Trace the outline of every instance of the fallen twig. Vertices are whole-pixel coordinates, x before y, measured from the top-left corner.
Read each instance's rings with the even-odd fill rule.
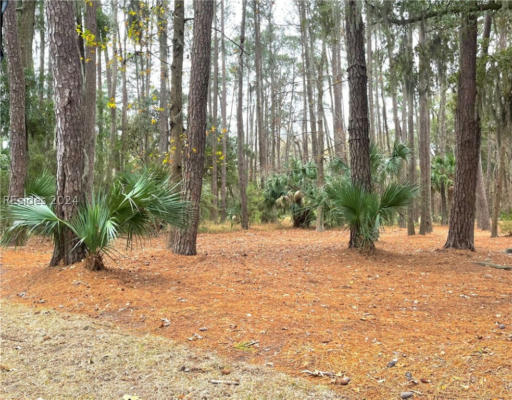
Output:
[[[512,270],[512,266],[495,264],[493,263],[481,261],[476,261],[478,262],[474,262],[475,264],[485,266],[508,271]]]
[[[219,380],[210,380],[209,383],[216,384],[236,385],[239,385],[240,383],[239,381],[235,381]]]
[[[314,371],[306,370],[304,370],[301,372],[312,376],[321,377],[327,376],[328,377],[334,377],[335,375],[333,372],[316,370]]]

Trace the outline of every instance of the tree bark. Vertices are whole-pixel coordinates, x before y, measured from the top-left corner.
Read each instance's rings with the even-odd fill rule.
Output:
[[[117,131],[117,108],[115,104],[116,102],[117,83],[118,63],[117,22],[118,6],[118,0],[112,0],[113,23],[112,36],[112,63],[110,67],[107,65],[107,69],[110,69],[111,79],[109,95],[109,103],[114,103],[110,108],[110,135],[109,158],[107,174],[107,181],[110,181],[112,176],[115,175],[118,166],[119,155]]]
[[[267,177],[268,173],[268,151],[267,147],[268,141],[266,130],[264,126],[263,107],[263,85],[262,62],[262,48],[260,34],[260,6],[258,0],[253,0],[254,23],[255,35],[255,60],[256,80],[255,84],[256,88],[256,101],[257,123],[259,143],[259,156],[262,182]]]
[[[27,174],[28,154],[28,148],[25,115],[25,77],[18,36],[18,29],[16,21],[16,2],[12,1],[7,4],[4,16],[5,30],[5,43],[7,55],[7,64],[9,84],[9,131],[10,153],[11,158],[10,163],[10,173],[8,194],[10,201],[15,201],[20,198],[24,198],[24,187]]]
[[[453,201],[451,211],[448,237],[444,248],[474,249],[475,192],[478,169],[478,163],[480,144],[480,122],[478,116],[476,100],[477,93],[476,74],[477,30],[477,17],[473,15],[464,15],[462,24],[460,44],[460,69],[458,83],[458,93],[456,115],[456,153],[457,157]]]
[[[96,67],[95,63],[96,59],[96,38],[90,42],[85,42],[85,81],[83,95],[84,131],[84,143],[86,147],[86,151],[84,151],[85,159],[84,190],[88,199],[92,198],[94,179],[95,149],[96,141]],[[85,29],[97,38],[97,23],[96,19],[97,1],[85,2]]]
[[[477,181],[476,205],[477,225],[481,230],[491,230],[489,207],[482,166],[481,152],[479,154]],[[492,18],[490,14],[487,14],[485,19],[484,28],[482,39],[482,60],[484,60],[478,68],[480,68],[485,71],[492,22]],[[484,88],[477,88],[477,102],[478,112],[480,113],[482,109],[482,101]]]
[[[219,87],[218,77],[219,73],[218,69],[218,41],[217,28],[216,5],[214,7],[214,24],[213,67],[213,96],[212,119],[213,127],[210,133],[212,152],[212,179],[211,186],[213,201],[212,220],[216,222],[218,218],[218,210],[219,206],[218,201],[219,194],[218,185],[218,167],[217,142],[218,134],[217,136],[218,122],[218,85]]]
[[[301,37],[304,48],[305,69],[306,75],[306,84],[307,100],[309,112],[309,119],[311,132],[312,154],[313,159],[316,161],[318,150],[316,127],[316,115],[314,110],[313,87],[313,78],[311,49],[308,41],[309,25],[306,16],[306,2],[299,2],[299,7],[301,23]],[[320,114],[318,117],[321,118]]]
[[[353,184],[359,185],[367,191],[371,191],[371,175],[369,150],[370,146],[368,112],[368,95],[364,41],[364,26],[360,9],[361,3],[356,0],[346,0],[345,5],[346,33],[346,45],[347,51],[349,91],[350,95],[349,104],[349,137],[351,176]],[[361,247],[361,235],[353,226],[351,229],[349,247]]]
[[[159,0],[157,7],[157,28],[159,43],[160,69],[160,94],[159,117],[159,146],[160,160],[163,161],[167,156],[169,140],[169,132],[168,117],[169,113],[168,106],[168,95],[169,97],[168,88],[169,84],[168,79],[168,49],[167,18],[168,4],[167,0]]]
[[[39,97],[40,102],[42,103],[44,99],[44,94],[45,72],[45,57],[46,49],[45,32],[44,9],[44,2],[40,2],[38,6],[39,6],[39,13],[38,17],[39,23],[39,39],[40,45],[39,54],[40,58],[39,63],[38,91]]]
[[[36,1],[30,0],[19,0],[14,4],[18,3],[21,7],[21,11],[19,12],[18,25],[19,32],[18,39],[21,52],[21,59],[23,67],[24,68],[29,71],[33,71],[33,41],[35,26],[35,13]]]
[[[416,185],[416,160],[415,153],[414,130],[414,89],[412,77],[413,67],[412,40],[412,27],[409,27],[407,33],[407,50],[409,66],[405,84],[407,93],[408,111],[408,145],[410,153],[410,158],[408,168],[407,181],[412,185]],[[408,235],[415,235],[414,216],[414,204],[412,201],[407,208],[407,225]]]
[[[239,62],[237,74],[238,84],[237,111],[237,148],[238,168],[241,204],[241,223],[242,229],[248,229],[247,192],[246,194],[247,180],[247,172],[244,151],[244,138],[243,115],[243,72],[244,64],[243,60],[244,54],[245,30],[246,8],[247,0],[244,0],[242,6],[242,16],[240,42]]]
[[[171,69],[170,123],[170,140],[171,146],[170,150],[171,170],[171,176],[174,181],[180,181],[182,177],[183,138],[184,134],[183,129],[183,115],[182,111],[183,103],[182,83],[183,65],[184,29],[184,0],[174,0],[173,31],[173,38],[172,42],[173,54]]]
[[[227,144],[229,133],[227,123],[227,91],[226,84],[227,86],[226,69],[226,58],[225,39],[224,35],[225,29],[224,0],[221,0],[221,48],[222,58],[221,62],[222,76],[221,110],[222,128],[221,134],[222,138],[222,152],[221,175],[221,199],[220,216],[221,222],[224,222],[226,218],[227,198]]]
[[[339,36],[341,30],[339,25],[341,18],[341,16],[336,6],[336,19],[335,23],[336,29],[333,35],[332,46],[332,59],[334,106],[333,119],[334,139],[335,155],[345,162],[347,162],[346,147],[346,136],[343,128],[342,105],[342,74],[341,67],[340,44],[340,40]]]
[[[370,142],[376,145],[375,124],[375,116],[373,98],[373,75],[372,64],[373,60],[372,37],[372,24],[369,7],[366,7],[366,11],[367,27],[366,33],[367,69],[367,80],[369,108],[369,128]]]
[[[420,179],[421,204],[420,211],[420,224],[419,233],[422,235],[432,232],[431,197],[431,176],[430,153],[430,139],[429,118],[428,95],[430,63],[427,52],[427,41],[425,24],[422,20],[420,24],[419,41],[420,46],[419,67],[419,106],[420,110],[419,143]]]
[[[317,185],[321,190],[323,187],[325,182],[324,177],[324,141],[323,112],[323,95],[324,91],[323,86],[323,75],[324,65],[326,61],[326,52],[325,41],[322,45],[322,51],[321,56],[317,64],[317,96],[318,132],[317,138],[318,142],[317,154],[315,155],[317,168]],[[317,208],[316,223],[316,231],[320,232],[324,231],[324,223],[323,206],[321,205]]]
[[[194,16],[193,39],[191,58],[191,70],[189,92],[188,131],[186,145],[184,151],[184,199],[190,203],[190,216],[188,226],[184,229],[177,231],[174,239],[173,250],[176,254],[191,255],[196,255],[196,242],[199,219],[199,205],[200,201],[205,158],[206,128],[206,118],[211,51],[211,30],[214,4],[213,0],[194,0]]]
[[[50,55],[53,62],[53,72],[55,91],[55,101],[57,144],[57,193],[55,205],[55,211],[58,217],[65,220],[69,220],[77,213],[78,205],[84,201],[84,130],[82,106],[82,77],[75,22],[73,3],[56,0],[46,2],[46,9],[49,28]],[[61,260],[66,266],[79,261],[85,257],[85,247],[76,245],[78,240],[69,229],[64,229],[55,236],[55,246],[50,266],[56,266]]]

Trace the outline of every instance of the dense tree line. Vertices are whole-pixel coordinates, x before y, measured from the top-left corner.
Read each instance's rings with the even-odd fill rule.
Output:
[[[378,228],[368,215],[406,226],[408,234],[427,234],[435,228],[433,223],[450,224],[446,247],[474,249],[474,222],[497,237],[500,216],[509,219],[512,207],[511,129],[512,125],[512,81],[511,12],[506,1],[469,2],[320,0],[277,3],[268,0],[216,1],[123,0],[66,2],[10,0],[2,15],[5,58],[3,64],[2,129],[1,190],[12,202],[29,194],[28,189],[44,170],[55,177],[55,215],[61,220],[72,220],[82,206],[124,174],[149,169],[168,172],[170,185],[180,181],[183,199],[189,204],[188,225],[171,229],[168,246],[179,254],[195,254],[198,225],[201,219],[237,222],[246,230],[251,222],[271,220],[288,207],[298,227],[315,220],[317,231],[336,224],[335,211],[348,208],[347,192],[358,196],[358,202],[379,203],[372,212],[359,208],[369,218],[366,223],[339,220],[351,226],[350,247],[372,247]],[[77,244],[77,233],[65,225],[55,233],[55,250],[51,265],[74,262],[86,256],[87,248]],[[383,203],[404,210],[396,219],[382,210]]]

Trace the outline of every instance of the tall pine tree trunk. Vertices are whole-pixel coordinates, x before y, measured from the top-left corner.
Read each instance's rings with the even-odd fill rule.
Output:
[[[84,190],[88,198],[91,198],[93,190],[94,178],[95,151],[96,139],[96,67],[95,63],[96,59],[96,42],[85,42],[85,82],[83,96],[84,130],[84,143],[87,150],[85,153],[85,166],[86,172],[84,178]],[[97,38],[97,23],[96,19],[97,1],[85,2],[85,29]]]
[[[183,113],[182,109],[183,105],[182,80],[183,68],[184,32],[184,0],[174,0],[173,31],[172,49],[173,53],[173,58],[171,68],[170,124],[170,142],[171,146],[170,150],[171,170],[172,179],[179,182],[182,178],[182,172],[183,127]]]
[[[240,40],[240,45],[239,62],[237,74],[238,84],[237,107],[237,150],[238,168],[241,204],[241,225],[243,229],[248,229],[248,221],[247,198],[246,188],[247,184],[247,171],[244,150],[244,138],[243,115],[243,73],[244,63],[243,59],[244,55],[245,28],[246,10],[246,4],[247,0],[244,0],[242,7],[242,16]]]
[[[160,94],[159,117],[159,147],[160,161],[164,160],[167,156],[169,140],[168,109],[169,96],[168,89],[169,84],[168,79],[168,43],[167,16],[168,4],[167,0],[160,0],[157,6],[157,28],[159,43],[160,71]]]
[[[214,34],[213,57],[213,89],[212,98],[213,96],[212,118],[213,128],[210,133],[212,152],[212,179],[211,186],[213,201],[212,220],[216,222],[218,218],[218,198],[219,194],[218,185],[218,162],[217,147],[218,111],[218,77],[219,73],[218,68],[218,40],[217,29],[216,6],[214,6]]]
[[[24,68],[29,71],[33,71],[33,40],[35,28],[35,13],[36,1],[30,0],[24,0],[22,1],[15,1],[19,8],[18,19],[17,18],[19,31],[18,39],[21,52],[21,61]]]
[[[16,18],[16,2],[12,1],[7,4],[7,7],[4,17],[5,29],[5,47],[7,55],[7,62],[9,85],[9,129],[10,157],[9,200],[14,201],[24,197],[24,187],[27,174],[28,154],[28,148],[25,115],[25,77],[20,48]]]
[[[350,95],[349,104],[349,138],[351,173],[352,182],[371,192],[370,146],[368,112],[368,93],[364,41],[364,27],[360,9],[361,3],[356,0],[347,0],[345,4],[346,34],[346,45],[347,51],[349,91]],[[356,227],[351,227],[349,247],[359,248],[363,245],[361,235]]]
[[[414,129],[414,88],[412,78],[413,63],[412,44],[412,28],[409,26],[407,33],[407,52],[409,65],[408,66],[408,73],[405,84],[407,97],[408,119],[408,127],[407,131],[408,145],[410,152],[410,158],[408,166],[408,170],[407,179],[409,184],[416,185],[416,161],[415,152]],[[412,201],[407,208],[407,225],[408,235],[414,235],[415,233],[414,203]]]
[[[226,84],[227,86],[226,78],[226,54],[224,33],[225,27],[224,0],[221,0],[221,48],[222,58],[221,62],[222,76],[221,110],[222,128],[221,134],[222,138],[222,151],[221,174],[221,205],[220,210],[221,222],[225,222],[227,211],[227,143],[229,134],[227,124],[227,91]]]
[[[476,73],[477,31],[477,17],[473,15],[464,15],[463,19],[460,42],[460,69],[458,81],[458,93],[456,115],[456,168],[453,201],[451,211],[448,237],[444,248],[474,249],[475,192],[478,169],[478,162],[480,146],[480,122],[478,117],[476,99],[477,94]]]
[[[55,211],[58,217],[65,220],[69,220],[77,213],[78,205],[84,201],[84,160],[83,151],[85,143],[82,105],[82,77],[75,22],[73,3],[56,0],[46,2],[46,7],[49,30],[50,54],[53,64],[53,74],[55,86],[55,103],[57,142],[57,193],[55,205]],[[77,237],[67,228],[56,234],[54,251],[50,265],[55,267],[61,260],[66,266],[79,261],[85,257],[85,248],[77,245]]]
[[[428,76],[430,67],[427,51],[427,43],[425,23],[422,20],[420,27],[419,39],[421,48],[419,60],[419,106],[420,110],[419,139],[419,145],[420,177],[421,201],[420,214],[421,216],[419,233],[423,235],[432,232],[431,197],[431,176],[430,153],[430,141],[428,96],[429,80]]]
[[[256,89],[256,101],[257,123],[259,146],[259,153],[261,176],[262,181],[265,179],[268,173],[268,140],[266,130],[264,126],[263,107],[263,88],[262,59],[262,49],[260,29],[260,6],[258,0],[253,0],[254,23],[255,35],[255,51]]]
[[[211,51],[211,30],[214,4],[213,0],[194,0],[194,16],[193,39],[191,58],[191,70],[189,92],[188,132],[184,152],[184,199],[190,203],[190,217],[187,227],[176,232],[173,245],[173,251],[178,254],[187,255],[196,255],[196,243],[199,220],[199,205],[201,195],[205,156],[206,132],[206,118]]]

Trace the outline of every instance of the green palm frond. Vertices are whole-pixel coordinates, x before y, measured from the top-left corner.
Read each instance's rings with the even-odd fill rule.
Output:
[[[349,181],[340,181],[330,182],[326,187],[325,191],[330,202],[331,210],[335,217],[341,218],[344,221],[351,227],[356,228],[362,237],[363,242],[370,243],[377,240],[379,235],[379,230],[382,222],[390,222],[397,211],[408,205],[415,195],[417,191],[416,187],[394,183],[388,185],[381,194],[367,191]]]
[[[28,197],[37,197],[45,200],[48,204],[56,192],[56,184],[55,177],[45,170],[41,175],[35,178],[28,180],[26,185],[25,192]]]
[[[101,252],[108,253],[113,241],[118,235],[117,223],[106,206],[105,196],[96,196],[85,206],[81,207],[77,214],[69,223],[70,227],[79,239],[78,244],[84,243],[87,248],[89,254],[97,254]]]
[[[52,236],[60,230],[67,223],[58,217],[42,198],[34,196],[18,200],[16,203],[10,204],[7,208],[7,213],[6,217],[11,221],[11,225],[7,230],[2,237],[1,242],[4,246],[18,241],[16,240],[24,235],[40,234],[46,236]]]
[[[380,198],[379,213],[385,222],[391,222],[394,215],[402,209],[408,206],[417,193],[417,187],[413,185],[400,184],[396,183],[390,183],[385,189]]]

